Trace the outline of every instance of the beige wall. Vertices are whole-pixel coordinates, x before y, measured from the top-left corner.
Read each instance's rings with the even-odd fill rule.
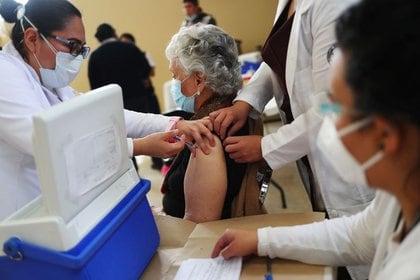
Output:
[[[165,48],[171,37],[179,28],[180,24],[184,17],[182,9],[182,0],[122,0],[118,1],[104,0],[73,0],[72,2],[81,10],[85,24],[87,41],[93,50],[98,47],[98,43],[94,35],[96,28],[100,23],[107,22],[112,24],[116,29],[118,33],[129,32],[134,34],[139,46],[144,50],[150,52],[156,63],[156,75],[153,80],[156,91],[161,104],[163,104],[162,95],[162,84],[171,78],[168,68],[168,64],[164,52]],[[242,40],[242,48],[244,52],[254,51],[257,45],[262,45],[271,29],[278,0],[201,0],[200,4],[203,10],[214,15],[220,27],[237,39]],[[87,75],[87,60],[80,75],[72,85],[77,90],[83,92],[90,90]]]

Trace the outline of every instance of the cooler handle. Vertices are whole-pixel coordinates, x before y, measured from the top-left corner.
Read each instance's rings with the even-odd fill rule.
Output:
[[[19,238],[15,237],[12,237],[3,244],[3,251],[10,259],[15,261],[19,261],[23,260],[23,255],[21,251],[21,246],[22,242]]]

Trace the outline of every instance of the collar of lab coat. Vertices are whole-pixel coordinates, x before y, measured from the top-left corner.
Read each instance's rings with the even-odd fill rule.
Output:
[[[293,95],[293,84],[297,62],[298,45],[299,37],[299,33],[301,22],[301,18],[302,14],[306,13],[314,2],[314,0],[295,0],[295,13],[292,26],[290,33],[287,55],[286,68],[285,77],[286,81],[286,85],[289,95]],[[277,8],[275,22],[281,14],[283,12],[289,1],[288,0],[280,1]]]
[[[8,42],[4,47],[2,51],[6,54],[11,56],[18,60],[22,67],[26,68],[29,72],[35,81],[37,81],[39,85],[42,89],[46,95],[53,95],[58,96],[59,100],[65,101],[73,97],[74,94],[74,90],[69,86],[68,86],[61,88],[55,89],[55,93],[42,85],[40,78],[34,69],[27,63],[26,62],[11,42]],[[49,98],[51,106],[52,105],[60,102],[54,101]]]
[[[296,0],[295,5],[295,10],[298,11],[299,9],[299,13],[303,13],[307,11],[310,7],[311,4],[313,0]],[[290,0],[280,0],[276,11],[275,19],[274,24],[278,18],[287,5]]]
[[[26,62],[17,50],[12,43],[13,42],[8,42],[5,46],[4,45],[3,52],[16,58],[21,64],[22,62],[22,66],[26,67],[31,74],[33,78],[41,84],[40,78],[39,77],[35,70]]]

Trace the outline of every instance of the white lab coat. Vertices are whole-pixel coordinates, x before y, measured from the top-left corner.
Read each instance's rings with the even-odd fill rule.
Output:
[[[336,42],[334,30],[334,24],[336,19],[347,6],[356,1],[350,0],[296,0],[296,9],[289,42],[286,64],[286,84],[290,98],[291,108],[295,120],[290,124],[282,126],[277,132],[264,136],[262,140],[262,153],[264,158],[273,169],[277,169],[304,156],[308,155],[315,176],[320,186],[326,209],[330,217],[352,214],[362,210],[374,198],[374,191],[364,186],[348,186],[334,173],[332,168],[325,169],[325,162],[320,151],[316,151],[314,141],[323,119],[313,105],[313,96],[317,93],[328,89],[329,71],[329,65],[326,58],[328,49]],[[275,74],[265,62],[260,67],[251,80],[240,92],[235,101],[241,100],[250,104],[254,109],[253,114],[263,113],[264,107],[273,96],[280,109],[283,99],[283,93],[280,89]],[[286,5],[287,1],[279,1],[276,18],[280,15]]]
[[[58,89],[55,93],[42,86],[39,78],[34,69],[25,62],[10,42],[0,53],[0,75],[1,79],[0,94],[0,221],[27,203],[40,194],[39,182],[35,166],[32,143],[32,116],[56,104],[74,97],[74,90],[69,87]],[[168,127],[170,117],[143,114],[130,111],[125,111],[126,124],[129,137],[141,137],[154,132],[163,131]],[[132,141],[128,140],[128,144],[132,153]]]
[[[401,208],[396,199],[389,194],[379,190],[374,200],[365,210],[353,216],[338,218],[301,226],[288,227],[266,228],[258,229],[258,255],[291,259],[307,263],[336,266],[350,264],[372,264],[369,279],[420,279],[420,267],[419,263],[420,249],[420,224],[416,225],[401,243],[397,241],[402,229],[401,224],[395,233],[394,231]]]
[[[280,127],[277,132],[264,136],[261,145],[263,156],[272,169],[278,169],[289,163],[307,155],[314,174],[316,193],[320,193],[327,212],[330,218],[354,214],[364,209],[374,197],[375,191],[364,186],[353,186],[343,181],[326,159],[323,154],[315,145],[317,132],[322,122],[322,117],[314,106],[313,98],[319,92],[328,90],[329,76],[329,65],[327,61],[327,51],[336,42],[334,29],[336,19],[346,8],[358,0],[295,0],[295,13],[288,46],[285,77],[294,121],[290,124]],[[275,74],[266,63],[262,63],[260,67],[251,79],[247,86],[242,89],[235,101],[241,100],[246,102],[254,108],[251,117],[262,113],[266,104],[274,96],[279,109],[283,101],[283,93],[280,88]],[[288,1],[280,0],[277,7],[276,20],[285,8]],[[363,278],[357,276],[355,272],[351,272],[353,279]]]

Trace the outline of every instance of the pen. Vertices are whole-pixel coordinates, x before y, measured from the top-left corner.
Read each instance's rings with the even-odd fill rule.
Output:
[[[193,143],[189,141],[185,141],[185,144],[190,148],[197,148],[197,146]],[[181,137],[177,136],[173,136],[172,138],[177,141],[179,141],[177,142],[181,141]]]
[[[272,271],[272,261],[268,256],[266,260],[267,269],[267,273],[265,275],[265,280],[273,280]]]

